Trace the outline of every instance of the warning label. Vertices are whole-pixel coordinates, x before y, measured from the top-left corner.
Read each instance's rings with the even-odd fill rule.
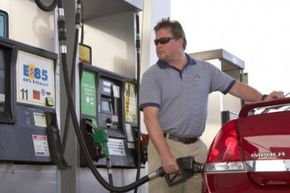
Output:
[[[110,155],[125,156],[126,156],[126,154],[124,142],[123,140],[119,139],[108,138],[108,142],[109,152]]]
[[[47,136],[43,135],[37,135],[33,134],[32,136],[34,149],[35,153],[35,156],[50,156],[49,151],[48,143],[47,138]]]

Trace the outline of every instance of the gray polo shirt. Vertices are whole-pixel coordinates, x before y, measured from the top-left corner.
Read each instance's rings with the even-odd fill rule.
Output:
[[[188,62],[182,71],[169,65],[169,64],[163,61],[159,61],[148,69],[143,75],[140,87],[140,105],[139,107],[142,111],[144,107],[151,106],[159,107],[159,113],[158,117],[160,125],[164,132],[167,132],[178,136],[197,137],[201,136],[205,128],[205,124],[207,115],[208,94],[214,91],[219,91],[225,94],[232,88],[236,81],[230,76],[226,74],[210,63],[193,59],[187,54]]]

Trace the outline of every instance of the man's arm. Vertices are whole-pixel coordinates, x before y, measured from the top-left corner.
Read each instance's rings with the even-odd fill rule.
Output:
[[[154,145],[158,152],[160,157],[162,166],[164,169],[166,173],[173,173],[178,171],[179,169],[176,159],[171,152],[164,138],[162,130],[160,127],[159,123],[158,118],[159,109],[157,107],[149,106],[143,109],[144,118],[144,122],[148,131],[149,136]]]
[[[240,98],[245,101],[250,102],[257,102],[263,100],[267,101],[270,100],[281,98],[284,98],[284,93],[281,91],[274,91],[264,97],[263,96],[259,91],[252,87],[248,85],[237,81],[230,90],[229,93],[235,96]]]

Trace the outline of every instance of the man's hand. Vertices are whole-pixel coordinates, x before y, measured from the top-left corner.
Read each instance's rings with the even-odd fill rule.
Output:
[[[179,171],[179,167],[177,163],[176,159],[172,154],[170,155],[164,156],[160,156],[161,158],[161,163],[164,170],[166,174],[169,174],[174,173]]]
[[[268,101],[278,99],[286,97],[284,96],[284,92],[282,91],[274,91],[272,92],[268,95],[265,97],[263,101]]]

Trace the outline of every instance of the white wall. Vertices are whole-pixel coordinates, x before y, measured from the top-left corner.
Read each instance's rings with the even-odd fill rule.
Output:
[[[30,0],[0,0],[0,9],[4,10],[8,13],[9,17],[9,38],[13,39],[17,41],[37,47],[40,47],[47,50],[51,51],[55,51],[55,45],[54,16],[54,12],[45,12],[38,8],[34,1]]]
[[[135,78],[135,60],[134,54],[136,54],[135,50],[134,27],[135,17],[133,12],[125,12],[92,19],[88,21],[84,24],[84,43],[89,45],[92,49],[92,61],[93,65],[113,72],[129,78]]]

